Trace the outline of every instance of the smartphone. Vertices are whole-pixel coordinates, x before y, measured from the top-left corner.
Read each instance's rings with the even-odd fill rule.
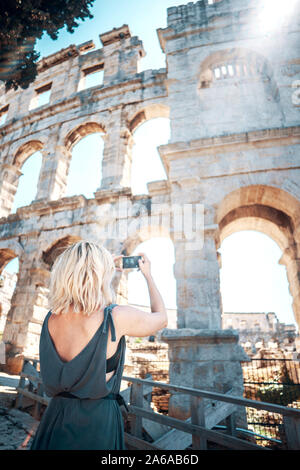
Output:
[[[140,256],[125,256],[122,258],[123,262],[123,267],[124,269],[135,268],[139,268],[138,259],[142,259],[142,256],[138,255]]]

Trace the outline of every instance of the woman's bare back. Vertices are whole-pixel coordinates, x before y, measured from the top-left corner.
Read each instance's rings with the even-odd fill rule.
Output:
[[[89,343],[101,325],[104,319],[104,308],[88,316],[81,313],[75,313],[71,310],[65,313],[57,315],[52,313],[51,314],[48,321],[48,330],[58,355],[63,362],[68,362],[74,359]],[[112,316],[115,327],[116,341],[114,342],[111,341],[111,332],[109,327],[109,333],[108,333],[106,357],[108,359],[113,356],[117,349],[119,341],[122,335],[119,334],[116,319],[116,314],[114,317],[112,309]],[[112,371],[106,374],[106,383],[114,375],[115,371]]]

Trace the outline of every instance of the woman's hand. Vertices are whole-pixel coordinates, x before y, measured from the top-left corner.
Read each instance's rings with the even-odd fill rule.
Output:
[[[151,263],[149,259],[144,252],[139,252],[137,255],[143,256],[141,257],[143,258],[138,260],[139,267],[138,271],[139,269],[147,280],[147,277],[151,276]]]
[[[112,254],[112,255],[114,262],[115,263],[116,263],[117,259],[118,261],[119,259],[124,257],[124,255],[117,255],[117,256],[114,254]],[[123,272],[123,269],[115,264],[115,268],[116,266],[116,270],[119,271]]]

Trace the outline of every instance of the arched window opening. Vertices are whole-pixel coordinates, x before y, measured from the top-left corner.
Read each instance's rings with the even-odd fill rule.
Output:
[[[100,187],[102,174],[102,163],[104,144],[101,134],[97,132],[98,133],[91,134],[81,139],[72,149],[72,157],[69,169],[66,192],[65,196],[72,196],[81,194],[88,198],[94,198],[94,192]]]
[[[167,179],[167,175],[158,152],[157,147],[161,145],[167,144],[170,138],[170,122],[168,118],[153,118],[138,126],[133,135],[134,137],[134,145],[132,151],[132,162],[131,185],[133,194],[148,194],[147,182]]]
[[[13,204],[12,209],[12,213],[15,213],[18,208],[30,205],[34,200],[36,196],[37,190],[37,186],[42,163],[42,155],[40,151],[36,151],[36,152],[26,159],[21,169],[22,173],[21,177],[19,178],[17,191],[15,195]]]
[[[292,308],[292,297],[289,292],[286,267],[277,263],[282,255],[281,249],[270,237],[263,233],[252,230],[243,230],[227,236],[223,241],[219,250],[222,258],[222,267],[220,271],[220,283],[222,298],[223,310],[233,312],[275,312],[280,322],[287,324],[296,324]],[[255,330],[259,327],[259,323],[255,323]]]
[[[176,281],[173,270],[175,260],[174,247],[172,241],[166,237],[154,237],[138,245],[129,256],[136,256],[140,252],[144,252],[149,259],[151,264],[151,274],[161,294],[166,308],[168,312],[168,328],[176,328],[177,311],[176,296]],[[128,303],[134,307],[143,309],[150,312],[151,306],[147,283],[142,273],[136,269],[133,269],[128,272]]]
[[[234,60],[236,61],[227,62],[222,64],[214,65],[212,68],[213,76],[215,80],[219,80],[233,78],[242,78],[258,76],[267,79],[266,75],[262,71],[262,67],[257,67],[256,71],[252,63],[248,63],[242,60]]]

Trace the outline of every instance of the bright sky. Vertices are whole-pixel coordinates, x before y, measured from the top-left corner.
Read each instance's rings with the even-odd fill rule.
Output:
[[[103,46],[98,35],[126,24],[129,26],[132,36],[138,36],[143,42],[146,55],[140,62],[140,70],[165,67],[165,58],[160,47],[156,30],[158,28],[165,28],[167,25],[167,8],[188,3],[187,1],[177,0],[125,0],[111,0],[107,1],[103,0],[96,0],[91,10],[94,18],[83,22],[79,21],[79,27],[75,30],[73,34],[67,33],[65,28],[60,32],[58,40],[52,41],[46,34],[39,40],[36,46],[36,50],[41,53],[41,57],[49,55],[72,44],[78,45],[89,40],[93,40],[97,49]]]
[[[285,267],[278,264],[281,252],[276,243],[264,234],[253,231],[243,231],[227,237],[219,250],[222,256],[222,268],[220,272],[222,298],[224,311],[231,312],[275,312],[281,322],[295,323],[292,308],[292,298],[289,293]],[[126,0],[126,8],[123,0],[111,0],[107,2],[96,0],[92,11],[94,19],[84,21],[72,35],[62,30],[57,41],[53,41],[45,35],[37,44],[36,49],[41,53],[41,57],[49,55],[71,44],[79,44],[93,39],[97,48],[102,47],[98,35],[111,29],[125,24],[129,25],[132,35],[137,35],[143,40],[146,56],[141,62],[140,70],[165,67],[165,60],[160,48],[156,32],[157,28],[166,27],[166,11],[167,7],[189,3],[184,1],[168,0]],[[156,147],[168,142],[170,133],[169,124],[166,119],[155,119],[140,126],[134,134],[135,144],[133,151],[132,187],[134,194],[147,194],[146,182],[167,178]],[[83,193],[87,198],[93,198],[93,192],[100,187],[103,144],[100,134],[93,134],[80,141],[73,149],[66,196]],[[173,272],[175,260],[173,242],[169,239],[156,237],[139,245],[131,255],[144,251],[151,261],[153,276],[168,308],[176,308],[176,283]],[[30,204],[35,197],[41,161],[41,152],[36,152],[24,164],[13,209]],[[151,305],[146,283],[141,273],[134,272],[129,275],[129,303]],[[7,265],[6,270],[12,272],[18,271],[18,263],[16,258]],[[83,154],[85,163],[81,165]]]

